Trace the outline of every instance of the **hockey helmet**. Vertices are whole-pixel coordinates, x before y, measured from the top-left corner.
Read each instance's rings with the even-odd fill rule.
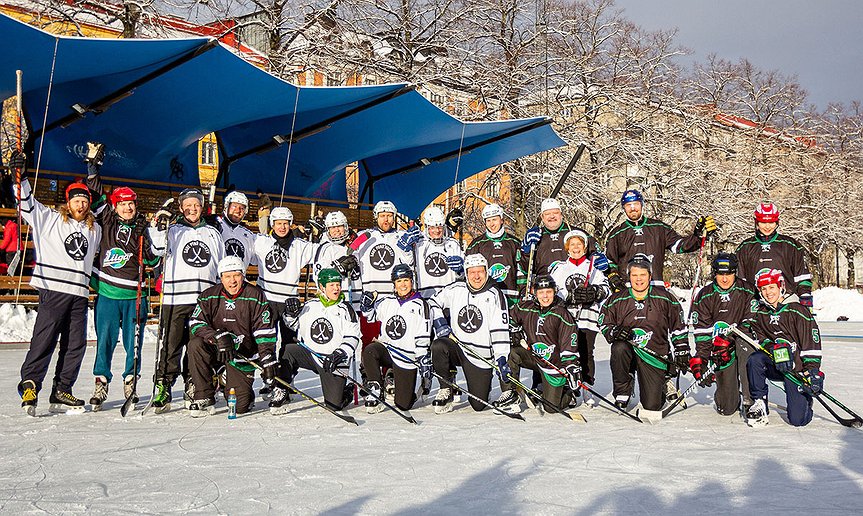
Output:
[[[485,219],[491,218],[497,216],[503,218],[504,212],[501,206],[497,204],[489,204],[483,208],[482,213],[482,218]]]
[[[243,205],[248,212],[249,206],[249,202],[247,196],[243,193],[239,191],[235,190],[227,194],[224,198],[224,211],[227,213],[228,208],[231,203],[237,203]]]
[[[554,280],[551,276],[546,274],[542,274],[537,276],[533,283],[533,287],[534,291],[551,288],[556,290],[556,284]]]
[[[317,278],[317,282],[319,286],[325,286],[329,283],[336,282],[341,283],[343,278],[337,270],[333,268],[324,268],[319,271]]]
[[[641,268],[646,270],[652,274],[652,262],[651,258],[647,255],[643,253],[636,253],[627,263],[627,274],[629,274],[632,268]]]
[[[111,205],[115,207],[119,202],[132,201],[136,201],[137,195],[132,189],[128,187],[123,186],[115,188],[111,193],[110,198]]]
[[[269,221],[271,225],[276,221],[281,220],[286,220],[290,223],[293,223],[294,217],[290,209],[284,206],[280,206],[272,209],[269,215]]]
[[[242,259],[237,256],[229,255],[221,259],[218,264],[218,272],[220,276],[227,272],[242,272],[245,276],[245,265]]]
[[[345,230],[344,234],[341,237],[335,238],[328,234],[330,240],[337,244],[343,244],[349,237],[349,225],[346,217],[341,211],[334,211],[336,212],[331,212],[326,215],[324,222],[327,229],[335,227],[344,226]]]
[[[762,269],[756,276],[756,284],[759,289],[767,285],[776,284],[783,290],[785,289],[785,280],[782,272],[776,269]]]
[[[543,213],[543,212],[555,209],[560,210],[561,206],[557,200],[553,198],[545,198],[541,203],[541,207],[540,212]]]
[[[622,195],[620,202],[621,206],[622,206],[631,202],[639,202],[643,204],[644,200],[643,196],[641,192],[635,189],[630,189],[625,191]]]
[[[379,214],[388,212],[393,214],[394,216],[397,212],[396,207],[392,201],[383,200],[376,203],[373,209],[373,215],[376,220]]]
[[[732,253],[719,252],[713,260],[711,266],[712,272],[714,275],[719,274],[736,274],[738,267],[738,263],[736,255]]]
[[[488,263],[486,259],[483,255],[478,253],[466,255],[464,262],[464,266],[465,272],[471,268],[478,267],[488,268]]]
[[[445,216],[443,212],[438,206],[433,206],[428,208],[423,215],[423,223],[428,227],[444,226],[445,221]]]
[[[413,280],[413,272],[410,266],[406,264],[396,264],[393,268],[391,272],[391,280],[394,282],[399,279],[405,278],[409,278]]]
[[[177,199],[178,205],[182,207],[183,202],[187,199],[194,199],[198,200],[199,204],[203,207],[204,203],[204,197],[202,193],[199,189],[193,188],[187,188],[182,191],[179,195]]]
[[[564,249],[569,249],[569,242],[571,238],[577,238],[581,239],[584,245],[585,249],[587,248],[588,237],[586,233],[577,229],[568,231],[564,237]]]
[[[756,208],[754,212],[754,217],[756,222],[769,223],[779,223],[779,211],[775,204],[768,202],[761,202]]]

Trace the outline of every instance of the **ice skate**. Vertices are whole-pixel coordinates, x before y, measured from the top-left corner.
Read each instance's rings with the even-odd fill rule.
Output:
[[[381,412],[385,407],[377,398],[382,397],[382,392],[380,384],[374,380],[366,384],[365,389],[367,392],[365,399],[365,406],[368,414],[373,414]]]
[[[436,414],[441,414],[453,411],[453,395],[452,390],[448,387],[441,387],[432,403]]]
[[[501,411],[512,414],[517,414],[521,412],[520,398],[514,389],[510,389],[501,393],[498,399],[492,405]]]
[[[163,381],[156,382],[154,398],[152,404],[155,413],[160,414],[171,410],[171,404],[172,398],[171,391],[171,387]]]
[[[82,414],[85,412],[84,401],[75,397],[70,392],[64,391],[60,391],[55,388],[51,393],[49,401],[50,401],[49,412],[56,413],[60,413],[72,415],[77,414]]]
[[[190,414],[193,418],[205,417],[216,413],[215,400],[211,398],[209,399],[193,400],[190,404],[188,409]]]
[[[745,419],[746,423],[751,427],[762,427],[767,425],[769,421],[768,418],[768,409],[763,399],[757,399],[747,411]]]
[[[38,398],[36,385],[34,381],[30,380],[24,380],[18,384],[18,392],[22,400],[21,407],[28,416],[35,417],[36,415],[36,409]]]
[[[184,391],[184,398],[183,396],[184,404],[184,408],[188,410],[193,402],[195,394],[195,389],[194,385],[190,382],[188,382]]]
[[[665,395],[666,401],[670,402],[674,402],[678,398],[680,394],[674,383],[671,379],[667,379],[665,386]]]
[[[134,376],[129,376],[124,379],[123,387],[124,389],[124,396],[126,399],[131,398],[133,404],[138,402],[139,398],[135,390],[135,386],[134,384],[135,380]]]
[[[618,408],[622,410],[626,411],[629,405],[630,401],[630,396],[616,396],[614,404]]]
[[[277,385],[273,385],[269,387],[269,401],[268,405],[270,414],[275,415],[280,415],[288,413],[290,409],[289,408],[290,397],[287,389]]]
[[[108,390],[108,382],[102,377],[95,377],[95,385],[93,394],[89,401],[92,412],[100,411],[104,402],[107,398]]]

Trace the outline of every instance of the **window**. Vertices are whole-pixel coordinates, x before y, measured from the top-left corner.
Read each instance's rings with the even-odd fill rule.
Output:
[[[489,178],[486,184],[486,192],[488,197],[492,199],[498,199],[500,196],[501,180],[496,176]]]
[[[201,149],[201,165],[216,166],[217,146],[215,142],[202,142]]]
[[[363,84],[368,85],[376,85],[377,83],[377,79],[373,77],[367,76],[363,78]]]
[[[439,107],[443,106],[445,101],[443,95],[435,93],[431,93],[430,96],[430,101],[434,104]]]
[[[328,75],[326,79],[326,85],[329,86],[339,86],[341,85],[341,81],[339,77],[337,76],[330,76]]]

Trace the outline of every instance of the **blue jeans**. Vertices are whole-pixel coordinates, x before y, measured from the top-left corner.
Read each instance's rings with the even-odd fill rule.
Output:
[[[807,394],[800,392],[798,385],[787,378],[777,370],[771,357],[761,352],[754,352],[747,361],[747,373],[750,391],[753,400],[762,399],[766,401],[768,393],[767,380],[783,381],[786,395],[787,413],[789,422],[794,426],[805,426],[810,422],[813,416],[812,406],[813,398]]]
[[[135,324],[136,320],[135,311],[136,299],[122,300],[112,299],[100,294],[96,301],[94,310],[97,339],[96,359],[93,372],[94,376],[104,376],[109,383],[112,379],[111,366],[113,354],[116,347],[121,329],[123,344],[126,354],[126,360],[123,378],[140,373],[140,354],[148,311],[147,298],[142,296],[139,318],[140,323],[139,332],[139,338],[137,343],[139,360],[136,369],[134,359]]]

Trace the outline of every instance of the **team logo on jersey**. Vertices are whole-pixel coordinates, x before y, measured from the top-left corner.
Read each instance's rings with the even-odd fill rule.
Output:
[[[228,311],[234,311],[236,308],[236,300],[229,299],[225,299],[225,310]]]
[[[395,264],[395,256],[394,252],[390,246],[386,244],[378,244],[373,246],[370,252],[370,263],[373,268],[380,271],[388,270]]]
[[[635,301],[634,305],[636,310],[644,310],[645,306],[645,303],[640,301]]]
[[[556,242],[559,240],[560,234],[558,233],[552,233],[548,236],[550,236],[551,240]]]
[[[718,336],[724,336],[730,334],[730,326],[727,322],[721,321],[714,322],[712,336],[714,338]]]
[[[474,333],[482,326],[483,320],[483,316],[481,310],[475,305],[468,304],[460,309],[457,319],[458,324],[461,329],[468,333]]]
[[[725,303],[731,302],[730,301],[730,293],[721,293],[720,296],[720,302]]]
[[[431,277],[442,277],[447,273],[448,269],[446,262],[446,258],[443,254],[435,252],[428,255],[425,259],[424,264],[425,270]]]
[[[769,322],[770,324],[779,325],[780,315],[781,314],[771,314],[769,318]]]
[[[771,248],[771,244],[769,243],[762,243],[761,246],[761,251],[764,252],[770,252]]]
[[[104,267],[110,267],[114,269],[120,269],[125,266],[131,258],[132,255],[119,248],[113,248],[105,252],[105,255],[102,265]]]
[[[265,258],[265,266],[270,273],[279,273],[286,268],[288,257],[287,252],[280,246],[276,245],[268,252]]]
[[[651,340],[654,333],[653,331],[646,331],[640,328],[633,328],[632,332],[633,334],[632,343],[637,347],[642,348],[646,347],[650,340]]]
[[[586,277],[580,273],[576,273],[571,275],[566,279],[565,284],[567,290],[571,292],[580,287],[586,284]]]
[[[124,224],[120,224],[117,229],[116,236],[116,240],[121,243],[128,244],[132,233],[132,228]]]
[[[505,266],[499,263],[494,263],[489,269],[489,276],[496,281],[501,283],[505,281],[509,273],[511,266]]]
[[[89,244],[85,236],[80,232],[76,232],[69,235],[64,242],[65,249],[68,255],[75,261],[83,261],[87,253],[89,246]]]
[[[643,228],[639,227],[634,229],[634,235],[637,236],[643,236]]]
[[[502,249],[502,242],[494,242],[493,245],[493,249],[497,250]]]
[[[315,320],[310,327],[310,336],[313,341],[318,344],[325,344],[330,342],[334,335],[333,327],[331,322],[325,318],[322,317]]]
[[[406,333],[407,328],[406,323],[403,317],[399,315],[395,315],[388,320],[384,329],[388,337],[394,340],[401,339]]]
[[[554,352],[555,345],[551,344],[552,345],[540,342],[538,342],[531,345],[532,348],[535,353],[542,358],[550,362]]]
[[[231,256],[236,256],[242,259],[246,258],[245,257],[245,249],[243,244],[238,240],[234,238],[230,238],[224,242],[225,251],[226,255]]]
[[[542,335],[546,335],[543,330],[544,329],[544,325],[545,317],[542,317],[542,316],[537,319],[536,330],[535,332],[537,336]]]
[[[209,248],[202,242],[197,240],[192,240],[183,247],[181,255],[187,265],[198,268],[205,267],[210,262],[211,256]]]

